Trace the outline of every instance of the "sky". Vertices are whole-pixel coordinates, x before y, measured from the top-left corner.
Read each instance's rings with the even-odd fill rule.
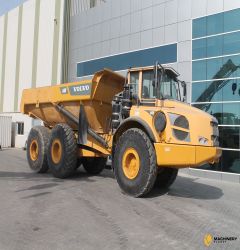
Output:
[[[0,16],[4,14],[10,10],[16,7],[26,1],[28,0],[0,0]]]

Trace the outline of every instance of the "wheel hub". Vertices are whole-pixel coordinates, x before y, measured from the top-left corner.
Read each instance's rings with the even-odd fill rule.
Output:
[[[133,179],[138,175],[140,167],[140,159],[137,151],[133,148],[128,148],[125,152],[123,156],[122,165],[123,171],[124,173],[127,178],[132,180]]]
[[[51,149],[51,153],[52,159],[55,164],[58,164],[60,162],[62,155],[62,145],[59,139],[55,139],[52,144]]]
[[[32,161],[36,161],[38,158],[39,153],[39,149],[37,140],[33,140],[30,145],[30,157]]]

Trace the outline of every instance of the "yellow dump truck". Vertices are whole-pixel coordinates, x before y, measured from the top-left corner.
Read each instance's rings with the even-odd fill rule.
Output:
[[[35,118],[43,121],[44,126],[33,127],[29,135],[27,143],[27,158],[31,169],[38,173],[43,173],[50,169],[54,177],[65,178],[72,174],[81,164],[89,174],[99,174],[105,167],[108,156],[112,156],[112,166],[117,181],[121,189],[131,196],[138,197],[146,195],[154,185],[166,188],[170,186],[176,178],[179,168],[196,167],[206,163],[216,163],[221,155],[218,140],[218,121],[212,116],[183,102],[186,90],[186,84],[178,79],[178,73],[171,68],[156,64],[156,66],[130,69],[126,78],[108,69],[97,72],[91,80],[64,84],[48,87],[29,89],[23,91],[21,103],[21,112]]]

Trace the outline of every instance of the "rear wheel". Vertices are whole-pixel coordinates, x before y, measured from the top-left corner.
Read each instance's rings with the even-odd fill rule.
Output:
[[[175,181],[178,174],[178,169],[174,168],[160,168],[159,170],[155,184],[155,186],[159,187],[160,188],[169,188],[174,182]]]
[[[48,161],[49,167],[54,176],[58,178],[65,178],[69,176],[73,173],[76,168],[77,164],[77,143],[76,138],[72,129],[66,124],[57,124],[52,130],[52,131],[49,144],[48,155]]]
[[[98,158],[88,157],[84,157],[83,159],[82,157],[82,162],[83,166],[87,173],[91,174],[92,175],[96,175],[101,173],[104,169],[106,165],[107,159],[107,158],[100,157]]]
[[[29,165],[31,169],[32,170],[37,173],[43,173],[47,172],[48,168],[47,155],[47,151],[49,142],[50,132],[46,127],[41,126],[37,126],[32,128],[29,134],[27,142],[27,158]]]
[[[126,131],[119,139],[117,143],[116,148],[113,159],[113,164],[115,176],[119,185],[124,192],[132,196],[136,197],[140,197],[145,195],[150,192],[155,182],[157,174],[156,157],[154,148],[149,138],[146,133],[139,129],[135,128]]]

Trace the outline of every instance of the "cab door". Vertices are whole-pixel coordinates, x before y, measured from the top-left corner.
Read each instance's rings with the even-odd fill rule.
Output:
[[[139,100],[141,95],[140,93],[141,89],[141,87],[140,89],[141,83],[141,71],[137,70],[135,71],[130,71],[128,75],[128,82],[132,87],[132,91],[133,95],[137,97]]]
[[[141,86],[141,97],[140,95],[141,103],[143,103],[145,105],[155,105],[156,97],[157,93],[156,88],[154,82],[155,78],[153,69],[149,69],[145,70],[142,70],[141,73],[141,81],[142,79]]]

